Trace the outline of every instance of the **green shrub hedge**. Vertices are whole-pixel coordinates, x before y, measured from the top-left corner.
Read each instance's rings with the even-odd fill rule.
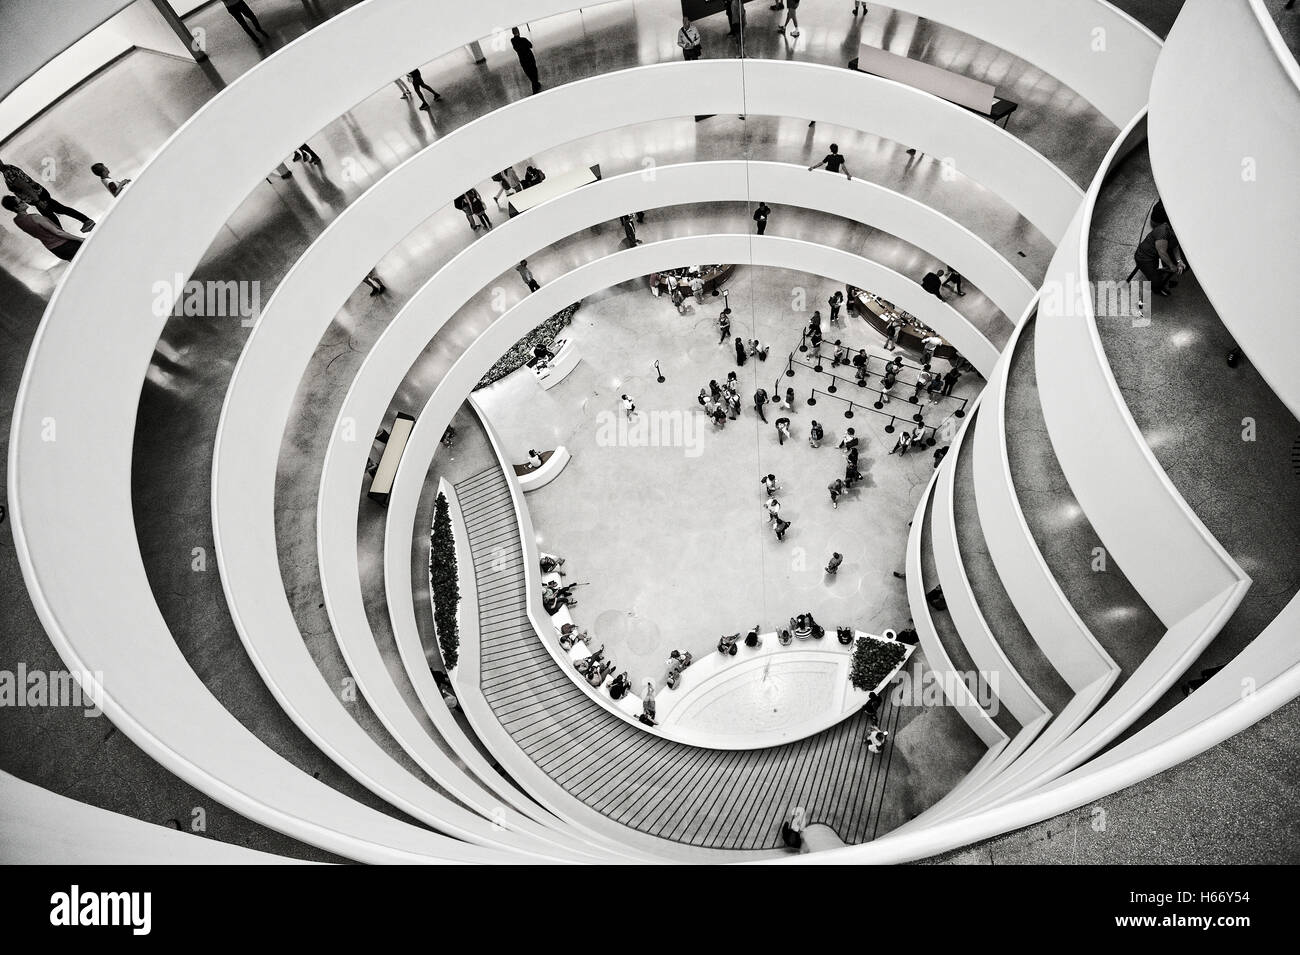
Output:
[[[439,493],[436,500],[430,551],[430,577],[434,610],[434,621],[442,659],[447,670],[452,670],[457,665],[459,640],[457,613],[460,598],[455,543],[447,501],[444,494]]]
[[[872,691],[895,669],[905,656],[906,648],[901,644],[868,638],[859,638],[854,644],[850,679],[854,688],[864,691]]]
[[[534,346],[540,342],[548,345],[553,342],[563,328],[570,323],[581,303],[574,303],[540,324],[513,345],[488,371],[480,380],[474,390],[490,385],[523,366],[532,358]]]

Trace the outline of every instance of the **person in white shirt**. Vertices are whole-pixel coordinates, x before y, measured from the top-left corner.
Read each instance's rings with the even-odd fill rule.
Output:
[[[677,35],[677,45],[682,49],[684,59],[688,61],[699,59],[702,54],[701,37],[699,31],[693,25],[688,17],[683,17],[683,24]]]
[[[621,397],[622,406],[626,416],[629,421],[633,420],[636,414],[636,408],[634,403],[627,394],[623,394]]]
[[[119,181],[111,179],[109,169],[102,163],[94,163],[91,167],[91,172],[99,178],[104,186],[110,193],[113,197],[117,197],[125,186],[131,182],[130,178]]]

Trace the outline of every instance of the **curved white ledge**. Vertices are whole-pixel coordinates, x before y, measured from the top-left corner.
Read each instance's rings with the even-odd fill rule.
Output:
[[[1295,306],[1288,277],[1295,269],[1295,226],[1300,216],[1300,70],[1261,1],[1187,0],[1170,32],[1151,84],[1149,146],[1153,175],[1184,252],[1214,310],[1270,386],[1293,413],[1300,417],[1300,337],[1295,332]]]
[[[973,421],[977,421],[982,401],[978,398],[968,410],[968,418],[951,442],[949,453],[938,470],[932,506],[931,546],[937,572],[952,621],[973,662],[985,679],[996,680],[996,686],[991,688],[1000,701],[1023,727],[1027,727],[1051,713],[1006,656],[978,604],[961,556],[955,517],[955,491],[956,461],[963,449]]]
[[[552,454],[541,467],[518,476],[521,489],[526,492],[536,490],[547,485],[558,477],[571,458],[571,453],[562,445],[554,449]]]
[[[0,771],[0,840],[5,865],[269,865],[297,863],[294,859],[245,848],[154,824],[67,798]]]
[[[1236,591],[1237,602],[1250,580],[1208,531],[1160,467],[1133,418],[1115,380],[1096,327],[1097,318],[1091,297],[1066,294],[1089,277],[1087,239],[1094,209],[1108,170],[1134,137],[1139,137],[1143,118],[1140,114],[1115,142],[1048,269],[1038,311],[1035,356],[1039,395],[1052,446],[1074,493],[1109,553],[1162,622],[1171,627],[1223,591]]]
[[[1032,304],[1005,347],[999,364],[983,392],[983,413],[975,426],[974,482],[980,523],[991,556],[1003,586],[1030,634],[1065,682],[1077,692],[1104,678],[1107,686],[1119,675],[1119,667],[1098,643],[1065,596],[1037,546],[1021,508],[1009,465],[1007,435],[1010,427],[1007,406],[1010,363],[1026,323],[1033,318],[1034,308]]]
[[[918,518],[913,520],[906,551],[906,585],[913,623],[930,669],[939,675],[941,687],[947,699],[986,746],[1000,750],[1008,744],[1009,737],[994,721],[972,692],[943,647],[932,619],[924,585],[921,554],[925,509],[931,504],[939,476],[936,470],[921,497],[917,510]],[[986,754],[976,768],[985,764],[990,757]]]

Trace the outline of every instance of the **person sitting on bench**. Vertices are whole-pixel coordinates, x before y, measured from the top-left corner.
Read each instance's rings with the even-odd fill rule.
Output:
[[[813,632],[808,615],[801,613],[795,617],[791,617],[790,626],[794,637],[801,639],[806,639],[811,637]]]
[[[740,635],[738,632],[730,635],[725,635],[720,638],[717,649],[720,654],[729,655],[736,655],[738,651],[737,645],[740,639]]]

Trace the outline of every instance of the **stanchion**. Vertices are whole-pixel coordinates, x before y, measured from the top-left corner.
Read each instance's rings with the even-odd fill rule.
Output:
[[[657,383],[664,383],[666,379],[665,378],[660,369],[658,360],[654,361],[654,365],[657,375]]]

